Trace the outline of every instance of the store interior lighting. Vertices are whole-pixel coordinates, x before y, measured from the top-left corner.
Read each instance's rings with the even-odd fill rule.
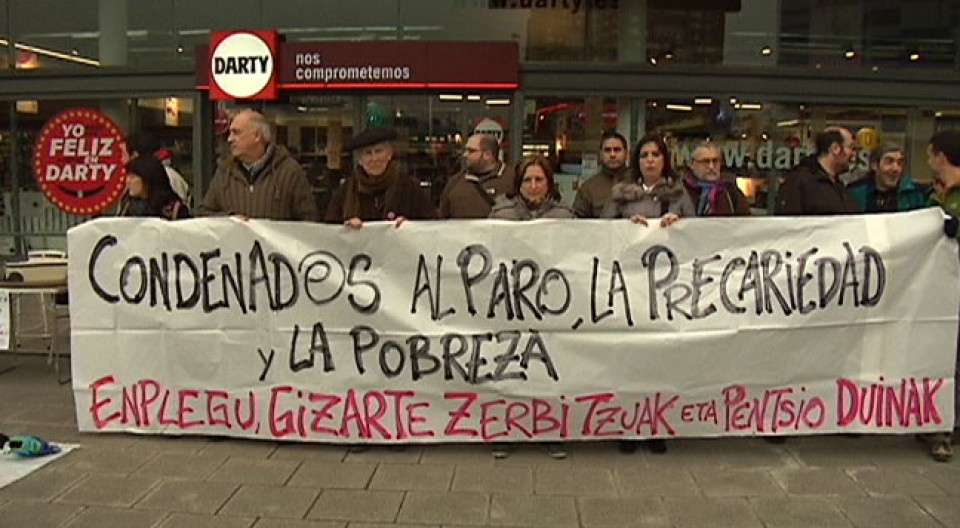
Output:
[[[699,105],[709,105],[713,103],[713,99],[706,97],[699,97],[694,99],[694,104]]]
[[[693,107],[689,105],[673,104],[666,104],[665,107],[666,109],[676,111],[681,111],[688,112],[693,110]]]
[[[739,105],[740,109],[747,110],[761,110],[763,109],[763,105],[759,103],[742,103]]]
[[[438,98],[442,101],[463,101],[463,96],[459,94],[439,94]]]
[[[468,95],[467,96],[467,100],[470,101],[480,101],[482,97],[478,94],[470,94]]]
[[[844,52],[844,56],[847,60],[851,60],[855,58],[856,56],[856,52],[851,48],[847,48]]]
[[[510,104],[510,99],[487,99],[485,103],[489,106],[505,106]]]
[[[913,52],[909,55],[909,59],[912,63],[913,62],[919,61],[921,57],[919,53],[915,52]]]
[[[760,54],[764,56],[768,56],[772,55],[773,49],[769,46],[765,46],[761,48]]]

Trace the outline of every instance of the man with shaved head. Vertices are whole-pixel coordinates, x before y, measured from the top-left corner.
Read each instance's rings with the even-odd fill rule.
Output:
[[[271,123],[259,112],[249,109],[241,111],[234,116],[229,129],[228,143],[230,148],[230,156],[220,161],[210,187],[198,212],[203,215],[232,215],[244,218],[259,218],[277,220],[318,221],[319,215],[312,187],[300,165],[283,146],[274,143]]]

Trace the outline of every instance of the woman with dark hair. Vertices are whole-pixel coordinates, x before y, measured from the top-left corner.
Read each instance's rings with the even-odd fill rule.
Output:
[[[156,217],[170,220],[192,218],[189,209],[181,200],[171,187],[169,178],[161,162],[150,156],[142,156],[131,160],[126,166],[126,192],[118,211],[118,216],[135,217]]]
[[[560,200],[560,196],[557,190],[551,166],[543,157],[532,156],[523,159],[517,164],[512,195],[508,198],[499,196],[488,218],[510,220],[530,220],[540,218],[575,218],[572,210]]]
[[[615,184],[612,190],[611,197],[604,208],[601,218],[628,218],[635,223],[646,225],[648,218],[658,218],[661,226],[666,227],[676,222],[680,217],[687,216],[692,217],[696,216],[696,211],[688,195],[672,169],[669,150],[663,138],[658,135],[648,134],[641,139],[634,150],[629,180]],[[653,439],[641,442],[626,440],[620,442],[620,450],[625,453],[633,453],[639,445],[646,445],[652,453],[661,454],[666,452],[667,447],[663,439]]]
[[[659,218],[661,226],[667,226],[675,222],[681,217],[696,217],[696,209],[672,169],[669,150],[661,135],[648,134],[639,141],[633,153],[631,179],[614,185],[610,198],[601,214],[601,218],[628,218],[635,223],[646,225],[649,218]]]

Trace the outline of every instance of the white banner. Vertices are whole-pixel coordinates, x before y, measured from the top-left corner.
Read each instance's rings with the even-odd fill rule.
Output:
[[[68,237],[74,393],[80,430],[222,435],[319,442],[421,442],[676,437],[864,432],[893,433],[944,431],[952,428],[960,269],[956,243],[943,237],[941,212],[934,209],[912,213],[856,217],[685,219],[668,228],[639,226],[626,221],[408,222],[399,228],[376,222],[356,232],[340,226],[219,219],[180,221],[102,219],[71,229]]]

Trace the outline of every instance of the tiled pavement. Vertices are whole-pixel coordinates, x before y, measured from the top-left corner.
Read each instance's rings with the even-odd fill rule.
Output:
[[[281,528],[457,527],[476,526],[527,527],[929,527],[960,526],[960,462],[937,465],[911,437],[794,437],[783,445],[739,439],[673,441],[666,455],[620,454],[611,443],[570,444],[568,460],[555,460],[535,446],[521,448],[506,460],[494,461],[482,445],[412,446],[402,451],[379,449],[354,454],[341,446],[289,444],[194,437],[156,437],[121,434],[99,435],[77,433],[70,385],[60,386],[43,358],[20,358],[16,370],[0,375],[0,432],[36,434],[55,441],[81,444],[81,448],[0,491],[0,528],[88,527]],[[14,360],[0,352],[0,370]]]

